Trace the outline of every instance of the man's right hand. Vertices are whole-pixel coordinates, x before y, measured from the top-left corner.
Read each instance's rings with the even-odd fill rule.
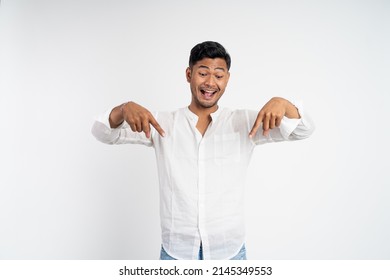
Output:
[[[139,105],[134,102],[128,102],[114,108],[111,113],[109,119],[110,124],[111,128],[115,128],[119,126],[123,121],[126,121],[134,132],[144,132],[147,138],[150,138],[150,134],[151,130],[150,125],[152,125],[163,138],[165,134],[164,131],[150,112],[145,108]]]

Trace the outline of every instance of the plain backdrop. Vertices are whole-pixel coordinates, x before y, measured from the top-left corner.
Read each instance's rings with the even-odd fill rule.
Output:
[[[44,1],[2,0],[0,7],[0,259],[158,259],[160,247],[159,196],[154,149],[133,145],[109,146],[96,141],[90,132],[95,116],[125,101],[133,100],[151,110],[169,111],[186,106],[190,103],[190,90],[184,76],[190,50],[197,43],[210,40],[222,43],[232,56],[231,80],[220,103],[221,107],[259,109],[273,96],[282,96],[292,100],[301,100],[315,122],[316,130],[312,137],[303,141],[263,145],[256,148],[248,173],[246,188],[247,251],[249,259],[390,259],[390,240],[389,111],[390,101],[390,2],[385,0],[349,1],[292,1],[288,0],[260,1],[199,0],[195,1],[102,1],[92,0]]]

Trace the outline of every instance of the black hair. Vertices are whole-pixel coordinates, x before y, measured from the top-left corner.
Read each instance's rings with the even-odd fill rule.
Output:
[[[205,58],[220,58],[224,59],[227,65],[228,70],[230,69],[231,61],[230,55],[228,53],[224,47],[220,44],[216,42],[211,41],[207,41],[198,44],[192,48],[190,55],[189,62],[189,66],[191,67],[197,63],[195,62],[197,62]]]

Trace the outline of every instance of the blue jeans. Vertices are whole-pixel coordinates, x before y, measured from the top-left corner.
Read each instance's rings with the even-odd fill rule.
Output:
[[[246,260],[246,251],[245,244],[244,244],[236,256],[230,259],[232,260]],[[176,260],[176,259],[172,257],[166,252],[162,246],[161,245],[160,260]],[[201,243],[198,256],[198,260],[204,260],[203,253],[202,245]]]

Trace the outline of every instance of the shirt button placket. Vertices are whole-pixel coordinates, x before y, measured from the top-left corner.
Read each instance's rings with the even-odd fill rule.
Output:
[[[204,143],[205,143],[204,139],[202,139],[199,144],[198,157],[198,215],[199,215],[198,219],[199,230],[202,242],[204,243],[206,241],[206,237],[207,233],[205,231],[205,196],[205,167],[206,169],[205,162],[205,152]]]

